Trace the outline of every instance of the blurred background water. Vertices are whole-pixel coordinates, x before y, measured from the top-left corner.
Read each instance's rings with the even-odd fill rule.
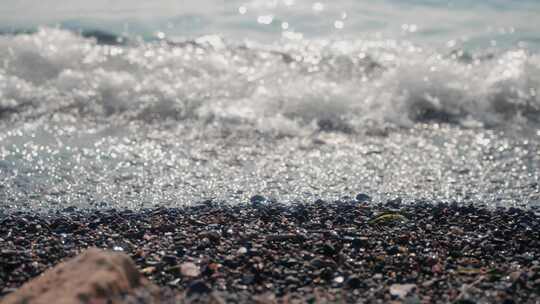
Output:
[[[475,1],[457,0],[440,0],[422,1],[418,0],[336,1],[286,0],[223,1],[207,0],[196,1],[176,0],[145,1],[141,0],[122,0],[72,1],[46,0],[37,2],[26,0],[7,0],[0,9],[0,26],[6,30],[32,29],[38,26],[59,26],[70,29],[97,29],[112,33],[133,36],[141,36],[147,39],[163,36],[187,38],[210,34],[217,34],[225,38],[236,40],[250,39],[261,42],[273,42],[283,37],[302,37],[310,39],[402,39],[429,44],[433,47],[454,47],[463,45],[468,48],[505,47],[525,46],[538,49],[540,42],[537,18],[540,11],[540,4],[533,0],[504,1],[500,0]]]
[[[406,202],[422,200],[483,204],[494,206],[539,206],[540,198],[538,182],[540,163],[540,54],[540,1],[303,1],[299,0],[253,1],[108,1],[6,0],[0,8],[0,166],[0,209],[84,207],[138,207],[161,205],[181,205],[211,199],[241,204],[257,193],[275,201],[294,202],[352,197],[358,192],[368,192],[376,202],[399,197]]]

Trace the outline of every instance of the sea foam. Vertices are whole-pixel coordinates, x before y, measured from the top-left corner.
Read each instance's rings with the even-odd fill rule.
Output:
[[[58,113],[64,113],[92,119],[161,120],[211,122],[230,127],[254,128],[260,131],[294,134],[323,130],[345,132],[357,132],[367,127],[395,126],[402,127],[425,121],[447,122],[469,126],[518,125],[538,122],[540,111],[540,56],[523,49],[468,53],[461,50],[437,50],[393,40],[315,41],[285,39],[274,45],[263,45],[250,42],[230,43],[217,36],[206,36],[193,40],[128,41],[121,44],[99,44],[97,39],[61,29],[41,28],[36,33],[0,36],[0,114],[15,115],[21,119]]]

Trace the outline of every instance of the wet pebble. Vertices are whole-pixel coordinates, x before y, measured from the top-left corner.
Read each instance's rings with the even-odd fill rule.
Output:
[[[180,271],[183,276],[188,277],[197,277],[200,275],[200,271],[199,267],[195,264],[190,262],[187,262],[180,265]]]
[[[359,202],[367,202],[371,201],[371,197],[368,195],[364,193],[358,193],[355,198]]]
[[[387,204],[358,206],[358,200],[349,200],[292,205],[256,203],[267,199],[254,198],[255,203],[238,206],[226,206],[211,201],[191,207],[142,209],[137,211],[104,209],[85,211],[78,209],[67,212],[44,214],[21,213],[0,215],[0,286],[4,286],[1,292],[8,292],[58,262],[90,246],[105,248],[121,247],[124,252],[132,256],[144,275],[173,294],[189,292],[191,296],[213,294],[212,290],[219,290],[232,302],[250,302],[250,295],[269,293],[280,299],[287,296],[308,300],[316,288],[324,298],[333,299],[342,294],[350,303],[359,298],[375,302],[388,302],[392,300],[446,303],[459,297],[462,286],[468,286],[480,276],[486,276],[477,286],[468,290],[475,302],[500,303],[506,298],[520,304],[539,297],[540,277],[540,215],[521,209],[490,209],[454,204],[401,204],[397,209]],[[373,221],[386,214],[401,215],[408,220]],[[402,284],[422,286],[406,293]]]

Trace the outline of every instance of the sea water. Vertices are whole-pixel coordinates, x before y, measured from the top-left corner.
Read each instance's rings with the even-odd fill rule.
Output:
[[[235,1],[69,1],[45,0],[41,1],[9,1],[0,8],[0,164],[0,208],[5,210],[62,208],[72,206],[93,208],[175,206],[210,200],[244,204],[256,193],[272,201],[291,203],[353,198],[358,192],[368,193],[376,203],[388,200],[471,203],[492,206],[539,206],[540,124],[540,1],[441,1],[437,0],[331,1],[273,0]]]

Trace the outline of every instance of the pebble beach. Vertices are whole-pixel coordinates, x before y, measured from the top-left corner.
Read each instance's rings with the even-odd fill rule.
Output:
[[[399,198],[380,205],[363,202],[370,197],[360,193],[357,200],[328,202],[319,201],[291,206],[267,201],[263,196],[255,196],[248,204],[235,206],[207,201],[185,208],[159,208],[136,210],[81,210],[74,208],[43,214],[19,212],[0,215],[0,283],[2,296],[12,293],[25,282],[61,261],[76,255],[86,248],[95,247],[128,253],[143,275],[160,287],[163,302],[222,303],[391,303],[540,303],[540,215],[534,209],[500,208],[496,209],[470,205],[421,203],[402,205]],[[145,303],[144,298],[132,298],[125,303]]]
[[[540,42],[539,1],[465,0],[227,0],[114,0],[72,0],[6,1],[0,8],[0,304],[316,303],[469,304],[513,303],[540,304]]]

